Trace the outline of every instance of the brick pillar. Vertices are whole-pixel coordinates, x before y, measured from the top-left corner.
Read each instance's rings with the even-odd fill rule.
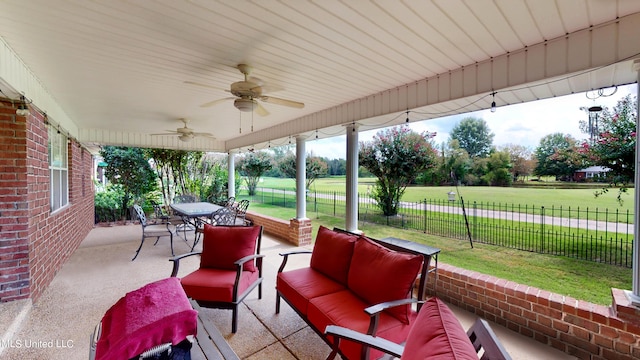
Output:
[[[640,309],[632,304],[627,295],[625,291],[620,289],[612,288],[612,292],[613,302],[612,307],[615,315],[619,318],[625,321],[632,323],[636,328],[640,327]]]
[[[301,219],[291,218],[289,226],[289,241],[297,246],[301,246],[310,245],[312,240],[312,225],[310,219]]]

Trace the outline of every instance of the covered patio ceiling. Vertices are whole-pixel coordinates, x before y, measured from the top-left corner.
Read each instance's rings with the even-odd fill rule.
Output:
[[[366,1],[334,0],[312,1],[288,0],[172,1],[4,0],[0,2],[0,91],[13,99],[23,94],[55,124],[87,146],[107,144],[221,151],[282,145],[294,136],[327,137],[345,133],[344,125],[358,123],[364,130],[403,123],[409,112],[411,122],[488,108],[493,100],[501,106],[635,82],[638,78],[632,62],[640,56],[640,0],[444,0]],[[243,80],[238,64],[251,65],[250,82],[261,87],[263,95],[305,103],[303,108],[284,106],[271,99],[256,100],[269,114],[265,116],[236,109],[232,98],[202,108],[201,104],[234,96],[228,92],[232,83]],[[194,131],[214,134],[215,138],[197,137],[186,143],[174,136],[151,135],[184,126],[178,119],[186,118]]]

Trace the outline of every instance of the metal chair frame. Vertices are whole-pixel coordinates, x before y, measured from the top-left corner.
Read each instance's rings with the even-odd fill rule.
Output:
[[[174,257],[173,240],[173,232],[170,227],[171,223],[169,221],[159,224],[149,224],[147,220],[146,216],[143,210],[139,205],[135,204],[133,208],[141,224],[142,228],[142,235],[141,242],[132,260],[133,261],[136,259],[143,245],[145,238],[150,237],[155,237],[156,239],[154,246],[158,243],[160,237],[165,236],[169,236],[170,238],[171,253]]]

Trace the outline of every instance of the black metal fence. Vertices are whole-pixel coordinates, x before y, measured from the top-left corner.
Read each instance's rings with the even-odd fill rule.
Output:
[[[428,234],[546,254],[559,255],[632,268],[633,212],[618,210],[539,206],[474,202],[463,204],[458,200],[453,201],[425,199],[419,202],[402,202],[397,216],[384,216],[373,199],[360,195],[359,200],[359,221],[421,231]],[[346,215],[345,192],[313,192],[307,193],[307,211],[338,216]],[[258,188],[252,201],[278,206],[296,208],[295,190]]]

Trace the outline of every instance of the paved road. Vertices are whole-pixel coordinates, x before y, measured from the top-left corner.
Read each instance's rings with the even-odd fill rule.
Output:
[[[570,228],[603,231],[615,233],[629,234],[633,234],[633,216],[630,216],[630,224],[622,223],[570,218],[545,215],[545,216],[509,211],[502,211],[479,209],[471,209],[468,204],[466,210],[468,216],[474,216],[523,222],[527,223],[542,224],[553,226],[562,226]],[[429,211],[463,215],[462,208],[458,206],[443,206],[444,202],[440,204],[427,204],[427,210]],[[318,198],[326,198],[344,201],[345,197],[340,195],[326,194],[320,194],[316,194]],[[374,206],[375,202],[371,199],[366,197],[360,197],[360,203],[365,203]],[[405,202],[401,202],[401,207],[408,208],[416,208],[416,203]],[[424,207],[424,203],[417,206]],[[296,194],[292,191],[286,193]]]
[[[466,208],[467,216],[475,216],[539,224],[543,224],[553,226],[562,226],[571,228],[624,233],[633,234],[633,224],[611,222],[561,217],[545,216],[509,211],[500,211],[480,209],[474,209]],[[462,214],[462,208],[457,206],[442,206],[427,204],[427,210],[455,214]]]

